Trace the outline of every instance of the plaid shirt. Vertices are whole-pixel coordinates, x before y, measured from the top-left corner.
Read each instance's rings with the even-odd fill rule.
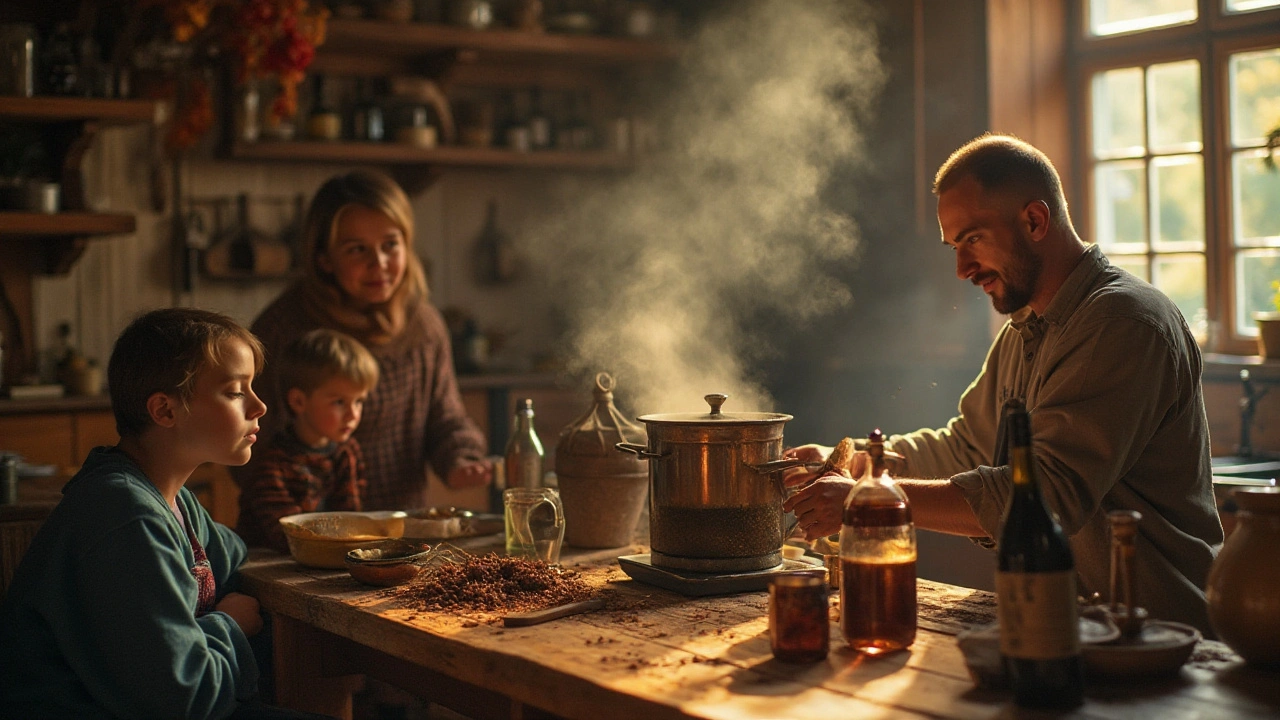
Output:
[[[483,434],[466,413],[455,376],[448,331],[437,309],[424,302],[410,311],[404,331],[385,344],[367,346],[380,365],[380,381],[366,399],[362,420],[354,435],[364,453],[368,483],[362,497],[365,510],[403,510],[424,507],[428,465],[443,479],[459,463],[482,460],[488,448]],[[311,330],[327,326],[325,320],[305,311],[299,288],[295,285],[270,304],[255,321],[251,330],[262,340],[267,352],[267,364],[254,388],[268,406],[268,413],[259,421],[264,436],[281,428],[287,422],[286,386],[276,374],[273,360],[291,340]],[[232,468],[233,477],[243,486],[257,462],[252,460],[245,468]]]
[[[267,546],[284,553],[288,552],[287,540],[277,520],[290,514],[327,510],[361,510],[361,491],[364,485],[364,464],[359,443],[353,438],[338,444],[330,443],[324,448],[310,448],[298,439],[290,427],[276,433],[256,464],[252,476],[242,487],[237,531],[249,546]]]

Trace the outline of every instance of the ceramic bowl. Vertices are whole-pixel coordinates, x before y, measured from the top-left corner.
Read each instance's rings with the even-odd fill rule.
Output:
[[[1008,687],[1008,680],[1000,650],[999,624],[993,623],[966,630],[958,634],[957,641],[969,673],[976,687],[983,689],[1003,689]],[[1120,635],[1119,628],[1107,618],[1083,614],[1078,621],[1080,641],[1083,653],[1099,644],[1115,641]]]
[[[1192,626],[1169,621],[1149,620],[1143,626],[1139,639],[1135,641],[1122,638],[1108,643],[1083,646],[1082,655],[1086,672],[1092,677],[1119,680],[1154,679],[1176,675],[1203,636]]]
[[[354,549],[347,552],[344,561],[345,566],[352,577],[364,584],[379,586],[394,586],[411,580],[419,574],[422,566],[419,564],[430,549],[428,544],[401,539],[390,539],[377,542],[367,547]]]
[[[336,511],[289,515],[280,520],[292,556],[299,564],[310,567],[329,569],[343,569],[346,553],[353,549],[369,547],[379,541],[403,536],[405,512],[342,512]]]

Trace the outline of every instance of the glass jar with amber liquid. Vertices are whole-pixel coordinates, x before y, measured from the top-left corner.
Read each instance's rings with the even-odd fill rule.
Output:
[[[845,506],[840,537],[840,573],[841,631],[848,645],[856,650],[873,655],[906,648],[914,642],[917,627],[916,535],[906,495],[888,474],[884,458],[884,436],[878,428],[870,434],[867,450],[870,457],[867,471],[851,490]]]

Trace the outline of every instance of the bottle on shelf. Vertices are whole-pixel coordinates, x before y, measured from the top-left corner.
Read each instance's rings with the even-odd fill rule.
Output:
[[[1013,488],[999,538],[996,583],[1000,646],[1018,705],[1037,707],[1074,707],[1082,702],[1083,684],[1078,628],[1076,577],[1071,549],[1064,534],[1047,507],[1039,490],[1031,444],[1030,418],[1024,404],[1013,399],[1006,404],[1004,420]]]
[[[505,117],[503,135],[507,149],[516,152],[528,152],[532,150],[532,132],[529,124],[531,109],[531,101],[530,94],[526,91],[518,91],[509,96],[509,105],[504,112]]]
[[[337,140],[341,138],[342,124],[341,117],[331,104],[326,92],[327,88],[322,75],[316,75],[314,83],[313,105],[307,123],[307,136],[313,139],[324,140]]]
[[[884,458],[884,435],[877,429],[870,434],[867,449],[870,459],[867,470],[851,490],[846,501],[840,535],[840,592],[842,633],[849,646],[864,653],[875,655],[906,648],[913,643],[917,631],[916,535],[909,504],[903,491],[888,474]]]
[[[546,150],[553,147],[555,127],[554,129],[551,119],[544,106],[543,95],[540,90],[533,90],[531,113],[528,120],[528,125],[530,132],[530,142],[533,150]]]
[[[512,432],[505,449],[504,458],[505,488],[538,488],[543,486],[543,475],[544,453],[542,444],[534,428],[534,412],[532,399],[524,398],[517,403],[513,424]]]
[[[588,119],[589,97],[586,93],[576,94],[569,96],[569,113],[566,123],[568,127],[569,147],[575,150],[588,150],[594,147],[596,143],[595,132]]]
[[[357,100],[353,107],[351,126],[352,136],[356,141],[380,142],[386,139],[386,127],[384,111],[375,99],[377,93],[370,80],[362,78],[357,81]]]
[[[80,86],[76,48],[69,25],[65,21],[56,25],[53,31],[46,40],[41,57],[43,84],[43,92],[54,96],[70,96],[78,94]]]

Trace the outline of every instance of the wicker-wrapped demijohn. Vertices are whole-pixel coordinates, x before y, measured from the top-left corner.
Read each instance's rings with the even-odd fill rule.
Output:
[[[603,371],[595,377],[594,402],[590,410],[561,431],[555,455],[556,474],[565,514],[565,542],[572,546],[588,548],[620,547],[631,543],[648,494],[648,461],[616,450],[617,442],[647,443],[645,428],[619,413],[613,402],[614,378]]]

